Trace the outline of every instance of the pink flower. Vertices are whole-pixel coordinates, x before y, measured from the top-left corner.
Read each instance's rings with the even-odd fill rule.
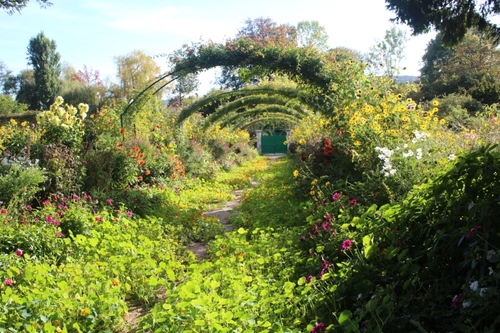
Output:
[[[74,201],[78,201],[80,199],[78,195],[74,194],[73,193],[72,198]]]
[[[337,192],[336,194],[335,192],[332,196],[332,198],[335,202],[336,201],[341,197],[341,194]]]
[[[32,211],[33,209],[31,205],[27,205],[26,208],[27,206],[28,211]]]
[[[342,245],[342,249],[346,250],[350,249],[352,245],[352,241],[349,239],[347,239],[343,241]]]
[[[61,232],[56,232],[54,233],[56,237],[60,238],[64,237],[64,234]]]
[[[0,213],[4,215],[8,214],[7,213],[7,210],[3,208],[1,210],[0,208]]]
[[[51,215],[48,215],[45,220],[46,220],[46,222],[50,224],[53,223],[53,220]]]
[[[317,323],[313,329],[312,328],[311,333],[324,333],[326,331],[326,327],[325,327],[324,323]]]
[[[24,256],[23,255],[23,251],[20,249],[16,249],[15,252],[16,255],[20,257]]]
[[[330,227],[330,223],[328,221],[324,223],[322,227],[323,227],[323,230],[327,231]]]
[[[106,202],[111,206],[113,206],[112,200],[110,199],[106,199]]]
[[[51,203],[49,199],[45,200],[41,203],[45,206],[46,206],[50,204]]]
[[[474,236],[478,230],[482,229],[482,227],[478,225],[471,229],[469,233],[467,233],[466,238],[467,239],[468,239]]]
[[[306,284],[309,284],[311,281],[313,277],[312,275],[311,275],[307,277],[305,281]]]
[[[354,198],[352,199],[351,199],[349,203],[351,205],[349,206],[354,206],[356,204],[357,200]]]
[[[101,217],[95,217],[95,221],[100,222],[102,222],[103,218]]]
[[[127,212],[128,217],[132,217],[133,215],[134,214],[130,211]]]
[[[452,302],[451,307],[455,308],[460,306],[463,300],[464,296],[463,294],[458,294],[457,296],[456,294],[452,300]]]
[[[55,222],[53,222],[55,226],[58,226],[56,227],[60,226],[60,221],[56,220],[53,221]]]
[[[12,279],[8,278],[5,278],[5,285],[10,286],[14,285],[13,284],[13,283]]]

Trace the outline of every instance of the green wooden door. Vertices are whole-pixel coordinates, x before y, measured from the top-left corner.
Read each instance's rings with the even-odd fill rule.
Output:
[[[287,153],[287,146],[285,143],[286,139],[286,135],[268,135],[270,136],[262,135],[261,140],[262,154],[270,154]]]

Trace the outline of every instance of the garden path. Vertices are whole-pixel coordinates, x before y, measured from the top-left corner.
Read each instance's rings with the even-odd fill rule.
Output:
[[[223,207],[219,209],[205,212],[204,215],[218,218],[224,227],[226,232],[232,231],[232,227],[228,220],[231,213],[236,212],[245,189],[241,189],[230,192],[235,195],[234,199],[225,203]],[[136,326],[138,318],[146,314],[147,310],[145,308],[138,306],[131,306],[129,309],[129,313],[125,321],[127,326],[132,328]],[[196,257],[200,262],[206,258],[208,249],[208,244],[199,242],[194,242],[187,247]],[[273,155],[266,155],[272,162],[281,157],[285,156],[285,154],[277,154]],[[261,184],[253,180],[251,184],[252,187]],[[133,328],[129,333],[137,332]]]
[[[244,190],[236,190],[230,193],[236,195],[234,199],[225,203],[224,207],[219,209],[205,212],[204,215],[211,217],[215,217],[219,219],[224,227],[226,232],[232,231],[232,227],[228,221],[229,216],[238,206]],[[208,244],[199,242],[196,242],[189,245],[188,248],[201,262],[206,257],[208,248]],[[273,155],[266,155],[266,157],[273,161],[281,157],[285,156],[285,154],[275,154]],[[258,185],[258,182],[252,181],[252,187]]]

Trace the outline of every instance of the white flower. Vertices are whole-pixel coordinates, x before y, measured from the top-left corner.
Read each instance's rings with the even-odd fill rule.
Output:
[[[483,294],[485,293],[490,289],[488,288],[481,288],[480,291],[479,295],[481,296],[485,295]]]
[[[471,283],[470,286],[471,291],[476,292],[478,288],[478,281],[475,281]]]
[[[489,275],[492,275],[494,272],[492,268],[493,267],[488,267],[489,271]]]
[[[467,301],[462,303],[463,308],[467,308],[471,306],[471,302]]]
[[[489,250],[487,253],[487,260],[489,260],[496,254],[494,250]]]
[[[422,150],[421,148],[417,148],[416,153],[416,157],[418,160],[422,159]]]
[[[456,156],[452,153],[448,155],[448,160],[451,161],[455,160],[456,158]]]
[[[411,150],[410,150],[407,152],[403,153],[403,156],[404,158],[413,156],[414,154],[415,153]]]

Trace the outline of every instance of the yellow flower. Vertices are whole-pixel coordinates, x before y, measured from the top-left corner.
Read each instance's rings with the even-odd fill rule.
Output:
[[[439,101],[435,100],[433,100],[432,103],[432,105],[436,107],[437,106],[439,105]]]
[[[295,176],[293,177],[298,177],[299,173],[299,171],[298,170],[294,170],[293,175]]]
[[[310,191],[310,195],[313,196],[315,195],[315,191]]]
[[[311,185],[316,185],[318,182],[317,178],[316,180],[315,178],[311,183]]]
[[[301,145],[305,144],[306,142],[306,140],[304,139],[300,139],[298,143]]]
[[[354,145],[357,147],[361,145],[361,142],[359,140],[355,140],[357,141],[354,141]]]
[[[81,315],[85,317],[85,316],[89,315],[89,310],[86,308],[85,308],[81,310]]]

